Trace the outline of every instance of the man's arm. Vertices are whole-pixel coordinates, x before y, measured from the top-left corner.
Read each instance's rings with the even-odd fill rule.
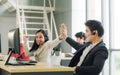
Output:
[[[83,48],[83,45],[77,42],[71,38],[69,37],[67,37],[66,40],[66,42],[76,50],[79,50],[82,46]]]

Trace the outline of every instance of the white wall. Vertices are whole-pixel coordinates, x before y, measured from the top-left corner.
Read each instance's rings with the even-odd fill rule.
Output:
[[[101,0],[88,0],[87,5],[87,20],[93,19],[101,21]]]
[[[9,30],[16,27],[16,21],[15,23],[16,20],[14,11],[13,13],[11,13],[4,11],[5,12],[0,12],[0,27],[1,41],[1,45],[2,53],[5,54],[7,53],[8,47],[8,34]],[[2,10],[1,7],[0,10]]]

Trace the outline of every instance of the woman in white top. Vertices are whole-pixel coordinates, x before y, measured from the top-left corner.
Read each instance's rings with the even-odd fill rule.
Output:
[[[37,62],[41,62],[50,64],[51,60],[50,62],[51,58],[51,53],[52,49],[60,43],[62,39],[62,37],[60,36],[54,40],[51,41],[50,42],[48,37],[44,30],[38,30],[36,33],[35,39],[31,49],[29,51],[26,45],[25,43],[25,54],[28,56],[34,56]]]

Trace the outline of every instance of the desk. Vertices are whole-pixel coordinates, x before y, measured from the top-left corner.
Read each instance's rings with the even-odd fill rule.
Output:
[[[73,57],[62,57],[60,64],[64,66],[68,66],[72,58]]]
[[[69,67],[62,66],[56,65],[46,65],[42,63],[39,63],[35,65],[26,66],[28,65],[22,66],[16,66],[6,65],[2,64],[5,62],[0,62],[0,75],[73,75],[73,73],[74,69]]]

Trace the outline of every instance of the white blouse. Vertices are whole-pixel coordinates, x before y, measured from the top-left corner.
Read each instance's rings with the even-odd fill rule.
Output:
[[[36,60],[36,61],[50,64],[51,62],[51,52],[53,49],[55,47],[62,41],[58,39],[60,38],[56,38],[56,39],[51,41],[47,41],[47,42],[40,46],[39,47],[37,50],[29,52],[29,51],[26,44],[24,46],[25,50],[25,54],[28,56],[34,56]]]

